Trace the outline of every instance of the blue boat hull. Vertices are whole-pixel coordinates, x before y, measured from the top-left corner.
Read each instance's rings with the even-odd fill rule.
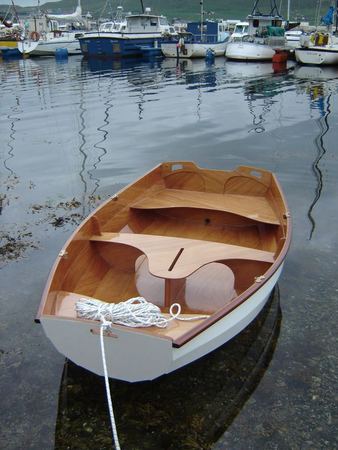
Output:
[[[143,56],[150,53],[154,55],[160,54],[160,46],[162,39],[160,38],[119,39],[112,37],[104,36],[86,37],[87,36],[80,38],[80,45],[83,55],[87,57],[96,57],[113,58],[128,57]]]
[[[7,58],[21,58],[22,56],[23,55],[19,52],[18,48],[11,48],[7,49],[4,49],[0,50],[0,54],[2,58],[6,59]]]

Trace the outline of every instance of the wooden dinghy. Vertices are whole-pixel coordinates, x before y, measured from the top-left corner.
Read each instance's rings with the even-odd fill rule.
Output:
[[[281,189],[274,175],[266,170],[249,167],[239,167],[232,171],[224,171],[199,168],[193,162],[167,162],[161,164],[105,202],[83,222],[63,247],[51,272],[42,299],[37,319],[57,349],[69,359],[95,373],[103,375],[103,367],[100,350],[100,321],[79,317],[77,304],[84,300],[101,300],[106,304],[119,303],[140,296],[158,307],[165,318],[169,318],[169,310],[174,303],[179,303],[181,310],[180,318],[170,320],[165,328],[154,327],[134,328],[114,323],[104,332],[104,343],[109,377],[130,381],[150,380],[184,366],[220,346],[244,329],[263,308],[281,273],[284,260],[290,244],[291,226],[288,209]]]

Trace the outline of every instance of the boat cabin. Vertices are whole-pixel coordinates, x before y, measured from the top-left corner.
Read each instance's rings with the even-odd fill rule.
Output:
[[[151,14],[149,8],[146,8],[146,12],[142,14],[133,14],[126,17],[127,22],[125,32],[128,33],[152,33],[157,32],[163,34],[169,34],[176,33],[173,27],[170,26],[166,17]]]
[[[284,28],[282,28],[282,22],[283,20],[281,16],[277,15],[250,15],[247,17],[248,21],[248,27],[247,34],[251,36],[284,36]]]
[[[100,25],[99,30],[101,32],[123,32],[126,28],[126,22],[124,21],[125,22],[108,21],[110,22],[105,22]]]
[[[235,41],[242,40],[243,37],[247,35],[248,35],[249,29],[249,22],[245,22],[239,21],[241,22],[236,23],[235,27],[230,39],[231,41]]]
[[[201,27],[201,22],[191,22],[187,24],[187,32],[192,34],[195,41],[201,41],[205,43],[211,43],[222,42],[226,40],[230,36],[227,26],[224,22],[204,21]]]

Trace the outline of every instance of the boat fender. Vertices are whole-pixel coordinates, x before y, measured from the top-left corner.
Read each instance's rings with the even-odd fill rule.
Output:
[[[213,62],[215,57],[215,52],[210,48],[209,47],[206,51],[205,57],[206,61]]]
[[[30,39],[33,41],[38,41],[40,38],[40,34],[36,31],[32,31],[30,34]]]
[[[179,42],[178,40],[177,46],[180,50],[181,53],[184,53],[185,49],[185,45],[184,38],[182,37],[180,37]]]
[[[58,59],[67,59],[68,57],[68,52],[67,48],[57,48],[55,51],[55,58]]]

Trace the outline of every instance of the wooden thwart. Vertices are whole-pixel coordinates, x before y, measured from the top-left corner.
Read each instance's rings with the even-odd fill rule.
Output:
[[[223,194],[173,189],[163,189],[132,204],[131,207],[135,209],[154,209],[182,207],[189,208],[198,208],[231,213],[238,215],[260,222],[270,224],[279,225],[280,221],[265,196],[252,196],[229,194]]]
[[[199,240],[173,237],[150,235],[123,233],[101,233],[101,235],[95,235],[91,237],[90,241],[122,244],[137,248],[148,257],[149,272],[155,276],[167,279],[180,279],[185,278],[206,264],[216,261],[224,261],[233,259],[248,260],[271,263],[271,265],[274,261],[274,254],[270,252],[233,245]]]

